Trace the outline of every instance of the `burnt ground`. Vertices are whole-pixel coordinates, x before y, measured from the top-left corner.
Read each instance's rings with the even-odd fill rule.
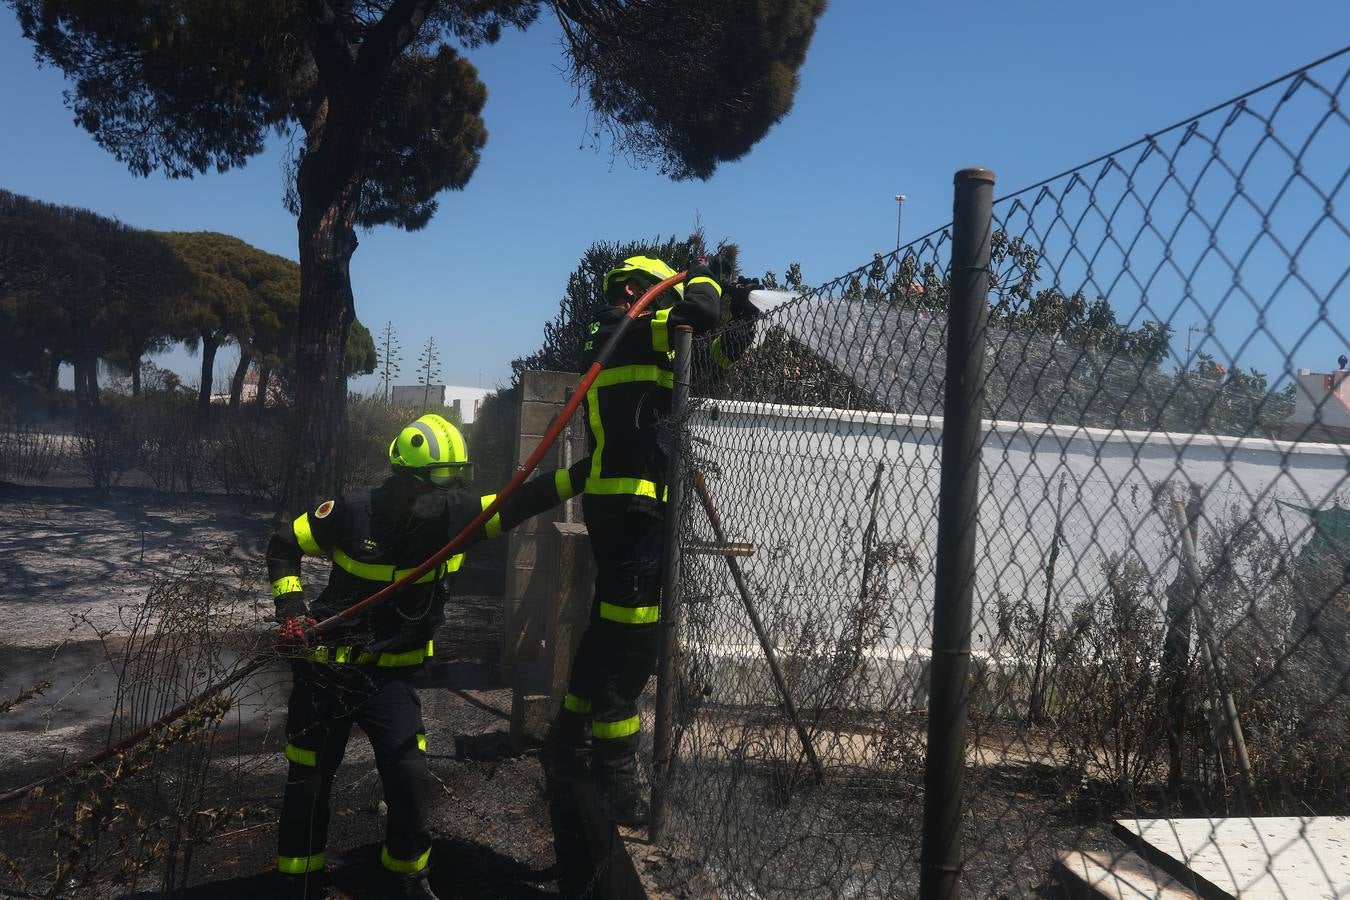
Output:
[[[204,557],[237,596],[225,591],[232,624],[264,645],[273,630],[260,563],[266,516],[223,497],[168,497],[136,489],[101,494],[84,489],[0,486],[0,703],[12,701],[33,684],[51,684],[0,715],[0,792],[21,786],[105,745],[120,673],[119,640],[153,577],[178,573]],[[432,812],[434,885],[443,897],[531,897],[560,895],[549,801],[535,747],[513,748],[509,735],[511,692],[498,678],[503,541],[473,551],[455,583],[457,598],[447,606],[448,621],[437,637],[437,656],[420,677],[430,765],[440,787]],[[148,835],[166,794],[191,780],[202,793],[190,805],[212,820],[186,867],[189,897],[268,897],[274,890],[275,827],[285,772],[282,730],[289,671],[278,659],[232,692],[233,706],[219,726],[205,760],[168,758],[149,774],[123,782],[127,810],[86,848],[65,896],[146,898],[162,892],[164,864],[157,863],[114,886],[128,821]],[[0,807],[0,897],[45,896],[51,888],[52,849],[70,844],[69,831],[98,792],[87,790],[72,799],[53,787],[44,797]],[[384,829],[379,784],[368,744],[355,729],[334,791],[330,851],[352,855],[336,873],[336,886],[351,898],[379,896],[369,878]],[[659,864],[663,857],[653,849],[643,854]]]
[[[0,792],[24,784],[106,743],[118,679],[116,634],[125,630],[153,577],[177,574],[203,558],[223,585],[233,627],[265,643],[274,629],[260,562],[266,515],[223,497],[168,497],[133,488],[99,494],[86,489],[0,486],[0,708],[33,684],[50,680],[51,686],[0,714]],[[652,898],[798,898],[910,896],[917,892],[922,780],[887,786],[832,776],[832,783],[784,802],[773,774],[713,765],[683,772],[672,795],[671,836],[657,848],[630,839],[628,849]],[[433,813],[433,885],[444,898],[531,898],[563,895],[551,804],[534,747],[514,748],[509,738],[510,691],[498,676],[503,542],[471,551],[421,686],[431,769],[440,786]],[[166,850],[156,843],[155,809],[189,808],[205,818],[187,865],[178,852],[173,881],[189,885],[184,897],[265,899],[274,894],[273,853],[284,764],[281,731],[289,673],[278,659],[240,687],[204,758],[168,758],[126,791],[127,806],[93,839],[62,896],[129,899],[163,896]],[[1057,850],[1112,845],[1101,815],[1077,815],[1030,763],[1009,758],[1009,765],[971,770],[968,796],[964,894],[983,897],[1038,895],[1049,889],[1049,867]],[[51,889],[52,849],[89,820],[90,791],[63,802],[55,788],[39,799],[0,807],[0,898],[46,896]],[[330,851],[349,857],[334,875],[341,896],[379,897],[371,878],[383,828],[378,778],[364,737],[354,731],[334,793]],[[131,874],[119,863],[128,833],[140,836],[138,856],[157,861]],[[174,800],[195,789],[186,807]]]

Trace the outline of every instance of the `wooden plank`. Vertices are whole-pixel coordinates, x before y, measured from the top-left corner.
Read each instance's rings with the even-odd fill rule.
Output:
[[[1160,870],[1129,850],[1122,848],[1116,851],[1064,851],[1059,856],[1056,872],[1057,878],[1069,896],[1075,900],[1094,900],[1101,898],[1112,900],[1187,900],[1198,896]]]
[[[1350,898],[1350,818],[1341,816],[1291,817],[1117,820],[1115,831],[1138,851],[1185,883],[1190,872],[1201,894],[1206,897],[1255,898]]]

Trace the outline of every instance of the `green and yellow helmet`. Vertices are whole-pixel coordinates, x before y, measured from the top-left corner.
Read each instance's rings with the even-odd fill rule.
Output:
[[[454,425],[439,415],[426,414],[404,427],[391,443],[389,450],[390,465],[395,473],[404,472],[442,488],[465,488],[472,482],[473,472],[462,435]]]
[[[676,274],[676,271],[663,261],[657,258],[642,256],[635,256],[625,259],[621,265],[605,273],[602,285],[602,290],[605,297],[611,304],[620,302],[624,299],[615,290],[626,281],[637,278],[649,287]],[[654,308],[662,308],[671,305],[683,296],[683,285],[678,284],[653,301]]]

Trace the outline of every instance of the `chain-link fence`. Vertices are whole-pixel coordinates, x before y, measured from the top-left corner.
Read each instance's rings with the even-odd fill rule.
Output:
[[[750,349],[724,373],[725,353],[695,346],[695,399],[684,418],[685,468],[694,481],[681,513],[680,637],[665,834],[699,851],[722,898],[904,896],[953,889],[976,895],[1030,895],[1060,877],[1125,878],[1138,868],[1235,893],[1261,888],[1318,897],[1350,891],[1343,853],[1320,841],[1321,816],[1350,814],[1350,374],[1350,235],[1343,216],[1350,146],[1344,52],[1071,171],[968,212],[963,219],[818,288],[755,295],[763,309]],[[971,479],[959,484],[962,408],[983,390],[982,427],[973,431]],[[948,316],[973,291],[977,353]],[[967,592],[969,623],[952,607]],[[1227,822],[1189,832],[1196,818]],[[961,569],[962,537],[974,559]]]

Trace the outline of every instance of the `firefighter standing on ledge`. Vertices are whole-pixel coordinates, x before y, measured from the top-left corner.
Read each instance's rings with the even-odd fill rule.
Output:
[[[636,761],[641,729],[636,703],[654,668],[658,651],[659,589],[666,482],[666,455],[657,438],[660,424],[670,413],[673,382],[671,334],[681,324],[701,333],[718,325],[725,265],[715,258],[712,266],[690,265],[684,282],[665,291],[632,325],[584,398],[591,451],[583,494],[583,513],[597,570],[591,617],[573,661],[567,694],[551,729],[544,763],[554,778],[572,778],[580,774],[586,723],[591,722],[591,769],[604,810],[615,823],[636,827],[648,820],[648,803],[637,778]],[[677,273],[660,259],[635,255],[605,274],[602,286],[605,302],[590,325],[583,349],[583,369],[587,368],[625,317],[629,306],[652,286]],[[743,352],[754,332],[752,327],[731,328],[709,346],[712,361],[725,369]],[[753,284],[738,283],[731,290],[731,313],[737,323],[755,318],[748,296]]]
[[[464,554],[453,556],[400,593],[323,635],[323,645],[305,645],[304,626],[337,614],[418,566],[466,527],[495,497],[462,493],[473,477],[464,442],[454,425],[437,415],[425,415],[405,427],[390,445],[389,458],[393,473],[381,486],[329,500],[274,532],[268,547],[267,562],[283,644],[296,652],[286,729],[289,768],[279,829],[277,866],[289,889],[302,896],[309,876],[325,870],[330,791],[353,723],[360,725],[371,742],[388,809],[381,859],[386,884],[381,897],[436,898],[427,881],[431,844],[427,808],[433,785],[425,757],[427,738],[413,676],[433,651],[432,637],[443,619],[448,579],[460,567]],[[472,538],[493,538],[578,493],[591,466],[587,458],[569,469],[546,473],[525,483]],[[328,584],[307,610],[299,578],[301,554],[326,556],[333,562]]]

